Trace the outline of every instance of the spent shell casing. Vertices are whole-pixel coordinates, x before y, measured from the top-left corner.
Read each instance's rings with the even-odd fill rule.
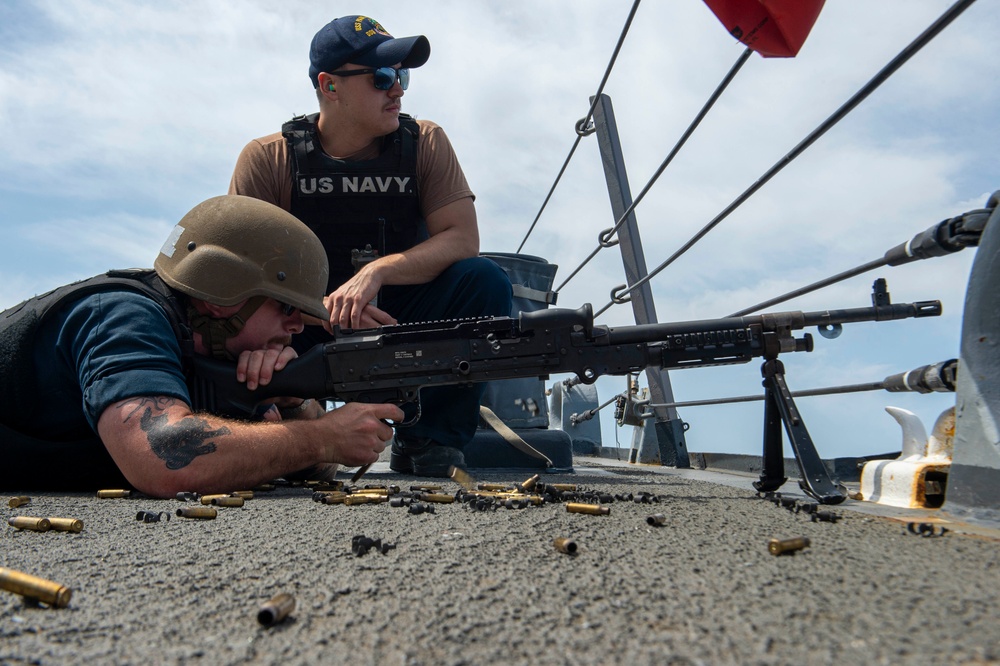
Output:
[[[531,491],[535,488],[537,483],[540,477],[537,473],[531,477],[523,482],[518,486],[522,492],[527,493]]]
[[[475,481],[469,473],[462,469],[452,465],[449,469],[449,476],[456,482],[463,486],[467,490],[472,490],[475,485]]]
[[[52,530],[78,533],[83,530],[83,522],[78,519],[53,517],[49,517],[48,520]]]
[[[97,490],[97,497],[102,499],[113,498],[128,498],[131,494],[131,490],[117,489]]]
[[[569,538],[563,537],[559,537],[553,540],[553,545],[557,551],[568,554],[575,554],[577,551],[577,546],[576,542]]]
[[[345,500],[348,495],[345,492],[334,491],[326,494],[320,501],[327,505],[340,504],[344,504]]]
[[[769,540],[768,545],[769,552],[773,555],[792,554],[795,552],[809,547],[810,543],[809,539],[805,537],[793,537],[795,538],[783,539],[773,538]]]
[[[222,507],[240,507],[244,506],[245,500],[241,497],[236,497],[231,496],[227,497],[216,497],[211,500],[211,505]]]
[[[253,488],[254,491],[263,492],[269,492],[275,490],[275,484],[266,483],[264,484],[259,484]]]
[[[578,488],[576,484],[571,484],[554,483],[550,484],[546,484],[546,487],[551,488],[555,490],[562,491],[576,491]]]
[[[69,604],[73,591],[67,587],[51,581],[7,568],[0,567],[0,588],[47,604],[54,607],[61,608],[65,607]]]
[[[419,497],[420,500],[425,502],[440,503],[453,503],[455,500],[455,496],[437,493],[422,493]]]
[[[286,592],[275,596],[260,607],[257,614],[257,619],[260,624],[264,626],[271,626],[282,621],[294,610],[296,603],[294,597]]]
[[[200,501],[202,505],[211,505],[214,499],[233,497],[229,494],[210,494],[201,496]]]
[[[191,506],[177,509],[176,514],[179,517],[195,519],[213,519],[217,517],[217,512],[216,508],[209,506]]]
[[[417,492],[432,492],[442,490],[442,485],[425,484],[420,485],[411,485],[409,488],[410,491]]]
[[[609,515],[611,508],[593,504],[575,503],[567,503],[566,506],[567,512],[578,513],[582,513],[594,515]]]
[[[30,498],[26,496],[18,496],[9,498],[8,504],[10,508],[17,508],[25,505],[30,502]]]
[[[350,506],[354,505],[383,503],[388,501],[388,497],[383,495],[352,494],[347,496],[343,499],[343,503]]]
[[[387,488],[381,487],[371,487],[373,488],[353,489],[349,492],[352,494],[359,495],[383,495],[388,496],[389,492]]]
[[[666,524],[666,518],[664,514],[654,514],[647,517],[646,521],[648,525],[655,526],[662,526]]]
[[[245,500],[249,500],[254,498],[254,494],[252,490],[243,490],[239,491],[233,491],[230,496],[243,498]]]
[[[27,517],[12,517],[8,519],[8,525],[21,530],[28,530],[38,532],[45,532],[52,528],[50,522],[47,518]]]
[[[503,491],[508,490],[512,487],[508,484],[496,483],[482,483],[478,484],[478,490],[489,491]]]

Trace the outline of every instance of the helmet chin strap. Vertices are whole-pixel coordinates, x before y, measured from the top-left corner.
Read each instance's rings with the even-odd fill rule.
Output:
[[[247,321],[263,304],[267,300],[266,296],[259,295],[250,298],[238,312],[227,318],[216,318],[206,314],[199,313],[190,303],[188,309],[190,325],[194,331],[200,334],[205,345],[209,350],[212,357],[217,359],[233,361],[238,360],[225,347],[226,340],[240,333]]]

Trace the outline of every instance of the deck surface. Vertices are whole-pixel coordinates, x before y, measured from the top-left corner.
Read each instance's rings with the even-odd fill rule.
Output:
[[[74,591],[67,609],[30,606],[17,595],[0,591],[0,664],[112,663],[339,663],[392,665],[523,664],[885,664],[1000,663],[1000,549],[993,533],[921,537],[908,533],[905,522],[852,509],[853,501],[832,509],[841,520],[820,523],[756,497],[745,478],[594,461],[577,463],[575,474],[542,477],[545,482],[566,482],[613,494],[648,492],[662,497],[660,504],[615,501],[608,516],[569,514],[563,504],[476,513],[459,504],[437,505],[435,514],[413,515],[387,505],[349,507],[314,503],[306,488],[277,488],[207,521],[136,522],[137,510],[175,512],[179,501],[140,499],[100,500],[89,494],[34,494],[26,507],[4,510],[9,515],[74,517],[85,522],[83,533],[37,533],[2,527],[0,565],[62,583]],[[285,622],[267,629],[256,622],[258,606],[280,591],[294,594],[298,606]],[[388,554],[353,555],[350,540],[359,533],[397,544]],[[812,546],[791,557],[768,554],[768,539],[807,536]],[[393,474],[380,462],[362,482],[410,485],[418,480]],[[478,481],[521,482],[527,473],[479,472]],[[556,551],[551,544],[559,536],[574,538],[580,549],[573,557]],[[665,513],[665,527],[648,526],[647,515]]]

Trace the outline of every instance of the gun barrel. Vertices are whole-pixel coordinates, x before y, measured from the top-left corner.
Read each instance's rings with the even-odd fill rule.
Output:
[[[863,308],[844,309],[803,313],[803,326],[826,326],[847,323],[854,323],[870,321],[887,321],[911,318],[919,318],[935,316],[940,316],[942,312],[941,302],[936,300],[910,303],[889,304]]]

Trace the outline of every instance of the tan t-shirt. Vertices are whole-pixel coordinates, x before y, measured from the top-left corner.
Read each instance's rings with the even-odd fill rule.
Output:
[[[280,132],[250,141],[239,155],[229,188],[229,193],[249,196],[273,203],[286,210],[291,210],[291,197],[293,181],[291,159],[286,141]],[[434,211],[448,204],[466,197],[474,198],[452,146],[443,129],[431,121],[418,120],[417,159],[417,179],[421,212],[425,218]],[[339,158],[354,161],[373,159],[378,156],[380,142],[376,141],[367,149],[353,155]]]

